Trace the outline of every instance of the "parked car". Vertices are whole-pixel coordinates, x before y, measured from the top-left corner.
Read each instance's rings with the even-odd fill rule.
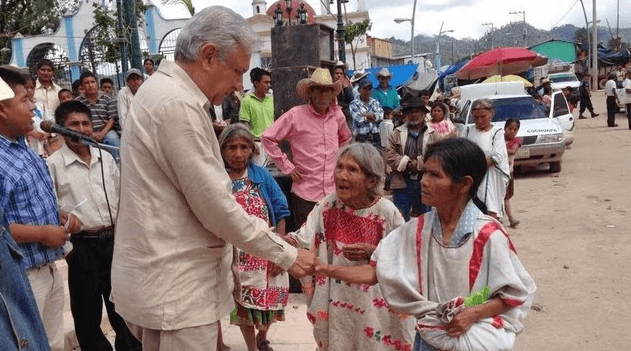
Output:
[[[552,90],[554,91],[558,91],[568,86],[572,87],[574,89],[578,89],[580,85],[580,82],[574,73],[555,73],[547,75],[550,81]]]
[[[486,98],[493,100],[495,113],[493,119],[493,124],[503,128],[505,121],[510,118],[517,118],[522,122],[517,136],[522,138],[523,143],[516,156],[515,166],[535,166],[546,163],[550,164],[550,172],[560,172],[562,159],[566,146],[573,143],[574,116],[570,113],[566,99],[560,91],[553,93],[551,108],[544,104],[537,102],[532,96],[525,93],[523,83],[519,82],[504,82],[500,83],[487,83],[470,85],[461,87],[462,96],[467,98],[460,115],[456,118],[456,122],[463,124],[462,130],[468,126],[474,125],[471,109],[472,102],[479,99]],[[493,94],[487,94],[490,90]]]

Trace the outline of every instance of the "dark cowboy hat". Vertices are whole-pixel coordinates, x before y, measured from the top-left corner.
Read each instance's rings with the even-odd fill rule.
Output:
[[[423,100],[418,96],[412,96],[402,101],[403,108],[402,109],[403,114],[404,113],[409,112],[409,110],[417,108],[421,109],[422,112],[426,113],[430,112],[429,111],[423,102]]]

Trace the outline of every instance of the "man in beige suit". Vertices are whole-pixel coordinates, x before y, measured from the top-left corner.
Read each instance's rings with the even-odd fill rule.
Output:
[[[233,309],[232,244],[262,258],[269,260],[298,277],[311,273],[317,261],[313,253],[291,247],[272,233],[264,221],[248,216],[230,193],[230,180],[225,170],[209,113],[210,106],[221,104],[226,96],[242,88],[242,75],[249,69],[250,55],[256,37],[242,17],[225,7],[214,6],[197,13],[181,30],[176,42],[175,62],[163,60],[158,71],[138,90],[126,121],[121,150],[122,157],[120,203],[112,268],[112,297],[118,313],[124,318],[133,334],[143,342],[143,350],[216,350],[218,320]]]

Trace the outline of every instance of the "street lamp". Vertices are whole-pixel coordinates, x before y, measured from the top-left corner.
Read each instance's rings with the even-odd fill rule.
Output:
[[[288,16],[288,25],[291,25],[291,13],[293,9],[292,6],[292,0],[285,0],[286,4],[286,9]]]
[[[441,65],[440,44],[440,38],[442,34],[454,32],[454,30],[443,30],[444,21],[443,21],[440,28],[436,43],[436,69],[438,73],[440,70]]]
[[[307,23],[307,11],[305,8],[304,2],[303,1],[300,5],[299,9],[297,10],[298,14],[298,24],[303,25]]]
[[[283,25],[283,21],[282,17],[283,11],[282,11],[280,3],[278,4],[277,5],[275,11],[274,9],[275,17],[275,26],[281,26]]]
[[[404,19],[398,18],[393,20],[397,23],[400,23],[408,21],[410,21],[411,25],[411,57],[413,61],[415,53],[414,48],[414,28],[415,16],[417,0],[414,0],[413,6],[412,17],[413,18],[408,19]]]

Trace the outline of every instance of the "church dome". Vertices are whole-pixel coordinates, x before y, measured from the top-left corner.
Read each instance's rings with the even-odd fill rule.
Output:
[[[292,5],[291,20],[295,23],[298,13],[297,11],[302,3],[304,3],[304,7],[307,12],[307,23],[312,24],[316,23],[316,13],[314,9],[307,3],[303,1],[297,0],[292,0]],[[277,5],[280,5],[281,9],[283,12],[283,18],[285,22],[287,20],[286,5],[286,0],[280,0],[275,2],[267,9],[266,14],[274,18]]]

